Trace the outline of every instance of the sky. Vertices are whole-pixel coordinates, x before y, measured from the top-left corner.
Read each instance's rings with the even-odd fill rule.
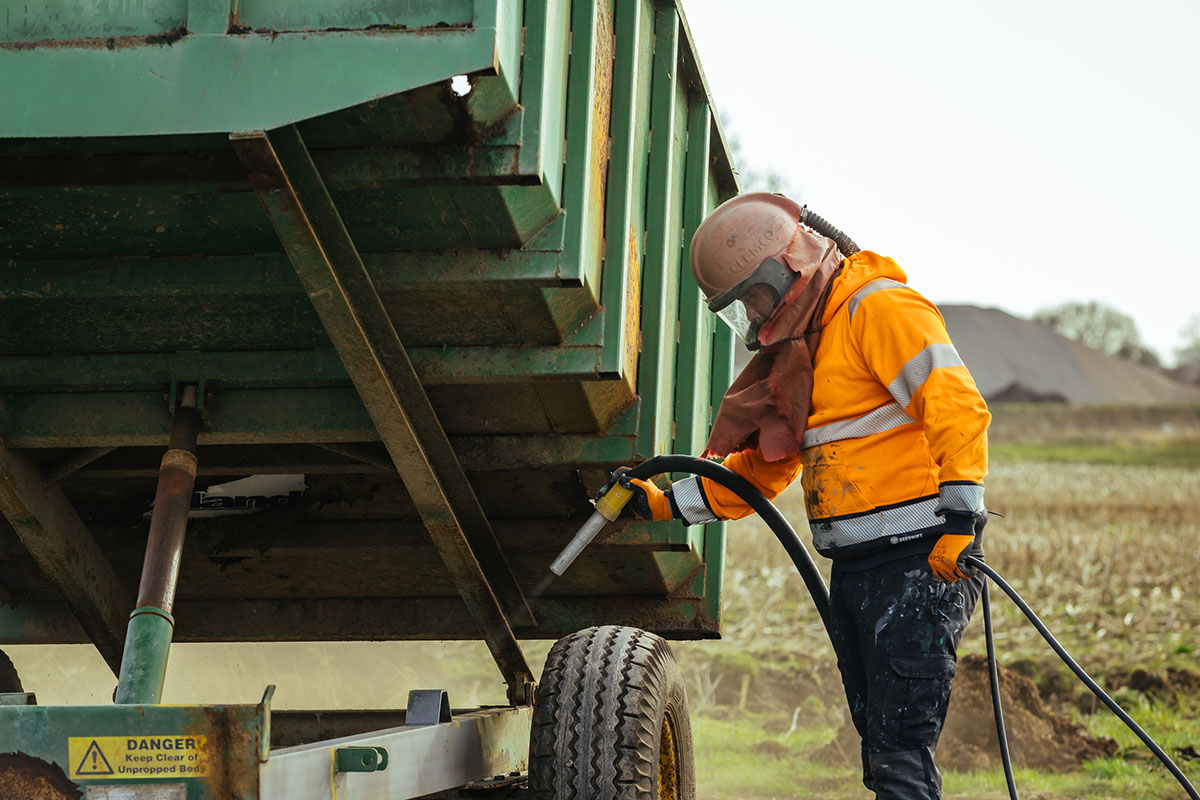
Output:
[[[738,141],[740,172],[778,173],[791,195],[849,234],[860,246],[897,259],[913,286],[934,301],[997,307],[1022,316],[1063,302],[1097,300],[1134,317],[1145,344],[1170,363],[1190,316],[1200,314],[1200,45],[1200,1],[1146,0],[1138,4],[1074,0],[1012,0],[1008,2],[843,0],[681,0],[727,137]]]

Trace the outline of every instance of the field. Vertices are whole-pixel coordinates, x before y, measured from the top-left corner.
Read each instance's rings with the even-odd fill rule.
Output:
[[[1070,651],[1172,755],[1194,782],[1200,778],[1200,522],[1200,410],[1087,410],[1034,406],[996,409],[987,505],[1006,516],[990,520],[986,538],[988,561],[1010,580]],[[844,699],[827,639],[800,581],[770,533],[754,520],[732,524],[728,540],[724,640],[673,645],[688,680],[701,798],[866,798],[858,777],[854,742],[846,737]],[[165,702],[256,702],[266,682],[278,683],[277,708],[402,706],[407,688],[445,686],[457,706],[502,702],[503,688],[481,643],[357,643],[179,646],[173,650]],[[1007,599],[995,591],[996,641],[1012,705],[1006,710],[1023,798],[1179,798],[1181,791],[1118,720],[1091,700]],[[986,738],[993,725],[982,672],[982,627],[978,611],[964,639],[950,722],[939,753],[948,798],[1006,798],[994,744]],[[5,648],[44,703],[106,702],[114,681],[89,646],[56,648]],[[782,497],[779,504],[803,533],[802,499],[798,490]],[[540,664],[550,643],[531,643],[526,649],[530,663]]]
[[[1200,569],[1200,446],[1194,410],[1127,421],[1119,410],[1060,418],[1042,428],[1037,424],[1039,408],[998,409],[987,501],[1004,519],[993,517],[985,534],[988,560],[1027,599],[1063,644],[1170,753],[1195,782],[1200,776],[1200,594],[1196,577]],[[730,528],[724,641],[681,645],[675,648],[686,668],[694,713],[702,798],[851,798],[868,796],[858,780],[857,754],[831,744],[847,719],[832,654],[811,602],[770,532],[753,520]],[[1134,737],[1061,664],[1009,600],[995,590],[996,644],[1006,680],[1030,679],[1047,712],[1083,727],[1069,734],[1022,722],[1024,709],[1008,710],[1015,763],[1022,768],[1016,777],[1023,796],[1043,799],[1179,797],[1180,789]],[[965,740],[993,726],[982,661],[968,656],[985,652],[979,611],[964,637],[957,690],[940,753],[947,797],[1007,797],[995,750]],[[801,495],[786,493],[778,504],[799,529],[804,518]],[[1163,450],[1179,454],[1161,466],[1157,457]]]

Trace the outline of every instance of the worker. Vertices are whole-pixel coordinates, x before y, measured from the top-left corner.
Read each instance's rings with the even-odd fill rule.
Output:
[[[938,309],[910,286],[896,261],[864,250],[843,257],[834,241],[801,224],[802,208],[782,195],[752,192],[722,203],[698,228],[691,243],[691,267],[709,305],[756,353],[724,396],[705,450],[772,499],[800,476],[814,547],[831,560],[830,631],[853,722],[862,742],[863,782],[879,798],[941,798],[941,781],[933,756],[947,710],[959,642],[982,589],[982,579],[963,563],[967,555],[981,556],[989,410],[952,343]],[[745,517],[752,509],[735,494],[707,478],[690,477],[663,490],[651,482],[621,480],[636,487],[632,504],[641,515],[657,520],[678,519],[690,525]]]

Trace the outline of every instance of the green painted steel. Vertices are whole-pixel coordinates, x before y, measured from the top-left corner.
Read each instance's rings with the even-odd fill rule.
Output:
[[[571,34],[568,2],[563,0],[529,3],[526,9],[526,30],[534,34],[527,36],[525,44],[525,65],[522,77],[521,100],[528,120],[522,127],[522,144],[519,155],[519,171],[524,174],[541,176],[551,190],[555,199],[561,201],[562,169],[565,147],[565,120],[562,110],[567,102],[568,44]]]
[[[722,576],[724,567],[726,522],[713,522],[705,525],[704,556],[707,573],[705,593],[706,616],[720,625],[722,602]],[[728,326],[718,325],[713,341],[712,372],[710,407],[714,413],[719,406],[726,388],[732,383],[736,373],[734,355],[735,349],[743,346]]]
[[[303,474],[307,487],[300,504],[241,525],[194,520],[188,531],[207,548],[184,556],[177,640],[477,637],[377,429],[228,137],[293,123],[385,313],[370,324],[394,329],[524,592],[538,586],[557,545],[569,538],[610,469],[663,452],[701,452],[715,405],[731,379],[730,337],[703,308],[686,259],[691,233],[708,209],[737,191],[737,179],[678,0],[386,0],[130,1],[117,16],[102,0],[54,1],[0,20],[0,70],[19,70],[30,79],[0,88],[0,248],[0,442],[57,490],[70,514],[85,517],[115,575],[94,607],[72,601],[83,628],[53,593],[90,591],[78,575],[30,583],[25,607],[0,606],[0,641],[104,640],[110,657],[119,649],[128,608],[102,615],[137,580],[139,520],[171,421],[164,399],[173,384],[203,381],[205,396],[198,490],[252,474]],[[545,591],[536,627],[516,626],[518,637],[552,636],[595,622],[627,623],[681,637],[713,636],[719,629],[723,527],[622,522]],[[50,563],[45,552],[31,555],[17,531],[0,521],[0,549],[17,553],[30,576]],[[90,534],[80,523],[65,540]]]
[[[483,29],[445,38],[404,31],[256,34],[192,34],[173,42],[147,37],[145,43],[110,50],[100,43],[49,50],[11,46],[0,49],[0,74],[29,76],[27,81],[5,81],[0,103],[13,110],[0,132],[11,137],[52,136],[107,136],[193,133],[270,128],[412,89],[441,79],[449,69],[458,75],[494,68],[494,49],[499,41],[498,31]],[[114,94],[113,85],[137,86],[137,93]]]
[[[709,409],[711,400],[709,383],[712,339],[716,327],[713,315],[706,312],[699,286],[693,281],[680,281],[679,320],[680,331],[677,361],[677,385],[680,389],[676,403],[676,426],[674,448],[677,453],[696,453],[702,451],[707,439]],[[709,170],[710,136],[710,110],[705,103],[696,103],[691,108],[688,123],[687,153],[683,221],[684,228],[682,262],[686,259],[691,238],[699,224],[712,208],[710,201],[711,187]]]
[[[216,132],[272,128],[407,91],[458,74],[512,70],[519,57],[521,4],[512,0],[487,0],[449,5],[447,12],[376,15],[361,2],[290,4],[257,1],[241,4],[245,18],[214,32],[191,31],[187,13],[205,1],[176,2],[161,23],[152,3],[137,3],[143,14],[129,22],[108,3],[93,2],[66,9],[40,5],[24,12],[25,19],[0,46],[0,74],[24,76],[0,85],[0,105],[10,110],[0,128],[2,137],[112,136]],[[407,3],[385,4],[400,12]],[[74,18],[68,26],[57,22],[64,17]]]
[[[675,368],[679,289],[678,285],[686,266],[675,267],[681,262],[682,228],[675,222],[681,218],[688,100],[687,88],[681,76],[679,16],[675,8],[668,6],[656,10],[655,51],[653,84],[652,135],[648,185],[656,189],[647,198],[647,251],[643,284],[642,348],[638,379],[643,397],[654,398],[654,406],[644,409],[638,442],[639,452],[650,455],[670,451],[674,426]]]
[[[293,387],[347,386],[351,381],[334,350],[283,350],[238,352],[184,351],[169,353],[71,355],[57,356],[0,356],[0,385],[15,391],[125,391],[153,389],[169,382],[218,381],[224,389],[259,389]],[[447,347],[443,348],[415,348],[409,352],[418,373],[426,386],[497,384],[525,381],[599,380],[600,376],[599,347]]]
[[[704,309],[699,288],[693,280],[680,280],[679,285],[678,346],[676,360],[676,384],[673,453],[701,454],[707,439],[707,425],[710,401],[710,355],[711,339],[714,331],[713,316]],[[708,211],[707,197],[710,185],[709,162],[709,107],[704,103],[695,103],[690,107],[688,120],[682,221],[683,227],[680,261],[685,263],[692,234]],[[704,529],[701,525],[686,529],[687,542],[698,552],[704,552]]]
[[[0,410],[4,418],[4,440],[14,448],[148,447],[165,445],[170,418],[161,392],[108,392],[104,393],[31,393],[8,396]],[[350,388],[295,388],[287,391],[225,390],[217,392],[211,421],[200,435],[200,444],[246,448],[263,445],[318,443],[362,443],[379,441],[378,434],[356,392]],[[455,447],[469,470],[534,468],[561,465],[621,463],[637,459],[631,436],[603,436],[549,432],[541,434],[526,433],[452,436]],[[269,471],[276,454],[268,452],[246,461]]]
[[[614,58],[610,145],[606,205],[606,239],[601,302],[607,313],[604,323],[604,365],[608,371],[619,372],[633,379],[638,357],[637,317],[641,302],[649,126],[651,65],[653,58],[653,8],[650,0],[616,0],[615,28],[616,38]]]
[[[145,606],[134,610],[129,621],[120,673],[120,680],[113,700],[118,704],[139,705],[151,705],[161,702],[163,688],[174,626],[173,616],[159,607]]]

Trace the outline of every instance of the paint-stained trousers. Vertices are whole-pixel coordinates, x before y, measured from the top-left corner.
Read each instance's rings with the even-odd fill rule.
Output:
[[[835,563],[831,577],[831,634],[854,724],[862,740],[863,782],[881,800],[932,800],[941,797],[941,778],[934,764],[934,753],[947,710],[959,642],[982,590],[982,576],[949,583],[938,580],[931,572],[925,555],[902,558],[862,572],[839,571]]]

